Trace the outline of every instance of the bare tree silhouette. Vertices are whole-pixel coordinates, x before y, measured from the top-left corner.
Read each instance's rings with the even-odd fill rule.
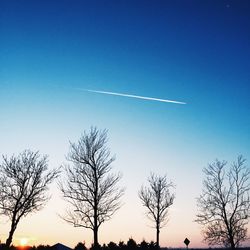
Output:
[[[159,240],[160,228],[166,225],[166,221],[168,213],[168,209],[173,203],[175,196],[173,193],[170,193],[170,189],[174,187],[173,183],[167,180],[166,174],[165,176],[159,176],[152,173],[148,179],[149,187],[142,186],[139,192],[139,198],[141,199],[142,203],[148,210],[147,215],[149,219],[155,223],[156,233],[156,245],[159,249]]]
[[[64,220],[72,224],[76,227],[83,227],[93,230],[94,238],[94,248],[98,248],[98,229],[102,223],[110,219],[115,212],[120,208],[120,197],[124,194],[124,189],[117,187],[117,184],[121,178],[121,174],[111,174],[112,169],[111,165],[115,157],[111,157],[109,148],[106,146],[107,142],[107,130],[102,131],[92,127],[89,133],[85,131],[77,143],[70,143],[70,150],[67,158],[72,164],[65,167],[67,179],[60,182],[60,188],[64,197],[71,205],[71,210],[68,209],[65,216],[63,216]]]
[[[6,246],[8,249],[11,243],[14,233],[21,218],[31,213],[41,209],[49,198],[46,194],[49,184],[59,175],[59,170],[54,170],[48,171],[48,163],[47,156],[40,157],[39,152],[33,152],[29,150],[25,150],[17,156],[13,156],[8,159],[6,156],[3,156],[3,161],[0,165],[0,212],[6,216],[8,216],[11,222],[11,228],[9,232],[9,235],[6,241]]]
[[[245,164],[245,159],[240,155],[235,163],[232,164],[230,169],[226,171],[227,162],[217,160],[204,169],[205,178],[203,182],[203,189],[197,203],[199,210],[196,221],[197,222],[204,226],[203,235],[204,233],[204,241],[211,245],[225,245],[223,246],[234,248],[240,245],[240,243],[247,239],[247,225],[250,214],[250,199],[249,195],[250,189],[250,169]]]

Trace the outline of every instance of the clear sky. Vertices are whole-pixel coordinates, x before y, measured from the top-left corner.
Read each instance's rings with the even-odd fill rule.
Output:
[[[200,226],[195,223],[196,199],[201,192],[202,169],[217,158],[231,162],[241,153],[250,162],[250,20],[250,0],[177,0],[173,1],[163,0],[150,1],[146,0],[88,0],[35,0],[1,0],[0,8],[0,153],[9,155],[18,153],[28,148],[48,154],[51,168],[60,166],[65,160],[70,141],[76,141],[84,131],[92,125],[108,129],[110,151],[115,154],[114,171],[120,171],[123,175],[121,186],[126,186],[126,193],[123,198],[123,206],[112,219],[100,228],[100,243],[123,240],[133,237],[138,243],[143,239],[149,241],[155,239],[155,231],[145,216],[145,211],[138,198],[138,191],[151,172],[166,174],[176,185],[176,199],[170,211],[169,222],[160,235],[160,246],[175,247],[184,246],[183,241],[187,236],[190,240],[190,247],[203,247]],[[58,215],[63,213],[65,205],[55,183],[51,188],[52,199],[42,211],[26,217],[20,222],[14,239],[17,244],[21,237],[28,237],[30,244],[52,244],[60,242],[73,247],[80,241],[85,241],[88,247],[92,241],[92,232],[82,228],[75,228],[61,220]],[[82,89],[88,89],[167,99],[186,102],[186,105],[167,103],[88,92]],[[8,220],[1,215],[0,224],[0,240],[5,241],[9,228]]]

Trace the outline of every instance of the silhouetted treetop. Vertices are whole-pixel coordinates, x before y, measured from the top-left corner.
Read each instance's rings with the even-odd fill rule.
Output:
[[[85,243],[80,242],[75,246],[74,250],[87,250],[86,245],[85,247]]]
[[[117,185],[121,178],[120,174],[111,173],[112,167],[111,165],[115,158],[110,155],[110,151],[107,145],[107,130],[99,130],[96,128],[92,127],[88,133],[86,130],[77,143],[70,143],[69,153],[67,157],[71,164],[65,166],[65,170],[67,178],[60,183],[60,188],[66,201],[71,205],[70,210],[66,210],[66,214],[63,218],[68,222],[77,227],[84,227],[93,230],[94,238],[94,247],[99,248],[98,237],[98,230],[101,224],[110,219],[113,215],[121,206],[120,199],[124,192],[124,189],[118,187]]]
[[[55,170],[48,170],[48,156],[40,156],[39,152],[33,152],[29,150],[25,150],[17,156],[14,155],[9,158],[7,156],[3,156],[3,160],[0,166],[0,213],[8,217],[11,222],[11,228],[6,242],[6,246],[9,247],[12,241],[13,235],[21,218],[33,212],[40,210],[45,204],[49,198],[47,194],[48,187],[59,174],[59,169]]]
[[[250,215],[250,169],[245,165],[246,160],[240,155],[234,163],[226,170],[227,162],[217,160],[209,165],[204,170],[205,177],[203,183],[203,188],[202,193],[198,199],[197,203],[199,210],[196,221],[197,222],[204,226],[203,234],[204,236],[204,240],[210,245],[222,245],[233,248],[238,247],[241,243],[247,239],[247,227]]]
[[[167,176],[159,176],[152,173],[148,179],[148,186],[142,186],[140,190],[138,195],[142,202],[142,205],[147,208],[147,214],[148,218],[154,222],[156,230],[156,244],[159,249],[159,238],[160,230],[166,223],[168,213],[168,209],[173,203],[175,196],[171,191],[174,186],[172,182],[167,180]]]

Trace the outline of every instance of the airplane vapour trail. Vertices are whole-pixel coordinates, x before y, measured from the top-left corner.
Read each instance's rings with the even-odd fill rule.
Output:
[[[146,100],[162,102],[168,103],[181,104],[185,104],[187,103],[173,100],[162,99],[150,97],[141,96],[128,94],[112,92],[104,91],[95,90],[85,89],[80,89],[82,90],[95,93],[111,95],[126,97],[133,98],[141,99]]]

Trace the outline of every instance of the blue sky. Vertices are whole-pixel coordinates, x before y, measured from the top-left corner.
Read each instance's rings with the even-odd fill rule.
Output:
[[[193,222],[195,218],[195,199],[201,192],[202,168],[217,158],[232,161],[241,153],[250,161],[250,97],[250,45],[250,2],[244,0],[178,1],[124,1],[120,0],[112,1],[11,1],[3,0],[0,4],[0,112],[1,116],[0,129],[0,153],[9,155],[30,148],[50,156],[51,167],[58,167],[64,160],[67,153],[69,140],[74,141],[78,139],[83,131],[92,125],[109,129],[110,147],[116,158],[114,169],[123,173],[122,184],[127,187],[123,209],[104,227],[101,238],[103,242],[125,240],[132,236],[139,241],[144,237],[148,240],[154,239],[154,231],[149,227],[135,190],[144,182],[151,171],[162,174],[167,173],[176,185],[176,201],[167,226],[162,232],[161,245],[168,246],[181,246],[184,239],[189,236],[192,246],[202,246],[200,228]],[[72,236],[64,243],[71,245],[80,240],[86,234],[86,241],[89,245],[93,236],[83,229],[84,234],[60,221],[56,215],[64,205],[58,207],[54,205],[56,200],[60,204],[60,195],[53,186],[54,196],[44,211],[26,219],[17,234],[29,236],[31,232],[24,226],[39,217],[48,216]],[[87,92],[79,89],[92,89],[182,101],[187,105],[169,104]],[[61,235],[51,232],[37,232],[36,242],[41,242],[46,240],[50,243],[62,241]],[[125,218],[136,209],[135,218],[140,218],[135,225],[126,224]],[[118,225],[123,228],[122,232],[114,232],[108,235]],[[181,227],[184,235],[178,233]]]

